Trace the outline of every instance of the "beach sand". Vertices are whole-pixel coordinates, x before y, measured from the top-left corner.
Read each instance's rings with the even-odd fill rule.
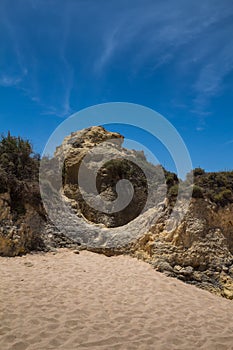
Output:
[[[84,251],[79,254],[63,249],[56,253],[36,254],[13,258],[0,258],[0,350],[38,350],[61,349],[65,350],[86,349],[109,349],[170,350],[176,349],[182,350],[203,349],[218,350],[233,349],[233,302],[216,296],[163,275],[157,272],[148,264],[126,256],[108,257]]]

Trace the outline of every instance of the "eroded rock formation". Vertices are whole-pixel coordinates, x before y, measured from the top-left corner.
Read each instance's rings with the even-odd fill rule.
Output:
[[[152,264],[158,270],[165,273],[169,276],[176,277],[184,281],[195,285],[231,299],[233,299],[233,244],[232,240],[233,232],[233,228],[231,223],[233,212],[233,204],[220,208],[205,199],[192,199],[189,210],[180,224],[168,233],[164,228],[166,220],[166,210],[163,218],[158,221],[149,231],[144,237],[140,238],[132,248],[132,254]]]
[[[15,214],[12,209],[13,207],[11,198],[9,192],[6,192],[0,195],[0,255],[5,256],[14,256],[24,254],[39,248],[43,249],[44,247],[43,243],[41,239],[41,231],[43,230],[45,222],[43,217],[39,211],[39,203],[38,206],[38,210],[34,210],[36,209],[28,203],[24,203],[24,211],[22,214],[18,215]]]
[[[101,127],[93,127],[67,135],[61,146],[57,148],[54,160],[46,160],[45,175],[42,181],[46,194],[44,204],[49,207],[48,217],[45,213],[39,198],[22,201],[24,212],[14,216],[15,206],[8,191],[0,194],[0,255],[18,255],[38,248],[37,239],[42,237],[45,249],[53,247],[78,247],[107,255],[128,254],[146,261],[153,265],[159,271],[233,300],[233,173],[206,174],[200,169],[196,170],[196,182],[194,194],[186,214],[178,223],[174,219],[168,229],[167,224],[176,200],[178,181],[176,175],[165,171],[162,167],[148,163],[143,153],[122,148],[123,136],[107,131]],[[124,182],[121,194],[127,198],[133,193],[131,200],[122,210],[108,212],[108,205],[112,203],[117,207],[117,183],[122,180],[128,180],[132,185],[131,189]],[[184,203],[182,197],[176,208],[178,217],[182,212]],[[94,173],[97,194],[90,192]],[[62,174],[56,173],[56,162],[62,163]],[[84,163],[84,171],[80,187],[79,178],[80,168]],[[61,174],[62,181],[58,180]],[[99,200],[102,206],[98,207]]]
[[[148,163],[143,153],[123,148],[122,145],[124,138],[120,134],[106,131],[103,127],[93,127],[67,136],[61,146],[57,148],[55,157],[59,159],[65,158],[64,164],[63,179],[64,193],[71,201],[72,207],[84,216],[89,221],[98,224],[103,224],[107,227],[115,227],[122,226],[130,222],[140,215],[147,203],[147,208],[155,206],[164,199],[166,192],[165,180],[161,166],[154,166]],[[123,184],[121,195],[120,199],[129,205],[122,205],[122,209],[117,209],[117,203],[110,214],[108,211],[108,202],[116,201],[118,197],[117,188],[117,184],[123,180],[128,180],[132,187]],[[97,193],[92,193],[90,184],[93,179],[96,186]],[[83,173],[82,184],[78,176],[82,165]],[[148,200],[148,191],[153,194]],[[84,189],[85,195],[85,199],[80,189]],[[102,199],[101,205],[98,206],[98,200]],[[127,202],[128,197],[132,194],[132,198]]]
[[[200,189],[196,187],[194,197],[191,201],[189,209],[185,216],[178,225],[166,231],[166,224],[172,208],[172,200],[169,200],[169,194],[162,201],[162,180],[158,181],[158,172],[153,175],[153,166],[147,162],[144,156],[135,151],[130,151],[121,147],[123,138],[120,134],[111,133],[100,127],[95,127],[71,135],[65,139],[61,147],[57,149],[57,156],[62,152],[66,154],[64,182],[64,194],[68,197],[73,208],[83,215],[87,220],[93,223],[103,224],[107,227],[117,227],[112,231],[98,227],[98,240],[94,241],[87,239],[85,243],[88,249],[111,255],[118,253],[127,253],[151,263],[156,269],[167,274],[229,298],[233,298],[233,227],[232,223],[233,205],[219,206],[204,195],[200,194]],[[110,200],[115,200],[116,196],[115,185],[120,179],[125,177],[132,181],[136,182],[136,195],[126,210],[113,215],[109,215],[95,210],[86,204],[78,190],[77,177],[80,163],[88,151],[99,143],[112,138],[120,141],[111,146],[110,157],[124,159],[128,157],[133,161],[140,158],[141,164],[150,168],[150,175],[145,179],[139,171],[123,161],[118,164],[110,163],[99,166],[100,170],[97,177],[97,188],[104,198]],[[142,209],[137,203],[145,204],[147,190],[154,192],[154,196],[147,210],[138,217]],[[93,163],[100,164],[106,149],[106,143],[103,148],[98,147],[98,154]],[[125,241],[121,231],[129,235],[130,239]],[[166,174],[167,184],[171,179],[171,174]],[[114,244],[110,244],[112,237],[112,232],[114,232]],[[154,201],[160,190],[159,201]],[[182,200],[179,208],[182,210]],[[87,182],[89,181],[87,170]],[[149,181],[145,186],[145,180]],[[83,231],[87,230],[85,225]]]

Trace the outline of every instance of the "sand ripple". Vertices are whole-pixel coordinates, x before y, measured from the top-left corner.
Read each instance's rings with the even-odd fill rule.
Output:
[[[13,258],[0,258],[0,349],[9,350],[46,350],[55,349],[72,350],[81,349],[164,350],[192,350],[196,349],[223,350],[233,350],[233,301],[222,299],[209,293],[167,277],[153,270],[150,265],[125,256],[113,257],[109,258],[88,252],[82,252],[78,255],[66,250],[60,250],[58,254],[39,254]]]

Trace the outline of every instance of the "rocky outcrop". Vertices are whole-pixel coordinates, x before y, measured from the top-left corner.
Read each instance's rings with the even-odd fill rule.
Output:
[[[103,127],[93,127],[72,134],[65,138],[61,146],[56,149],[55,159],[64,159],[63,179],[64,193],[66,197],[70,199],[73,209],[76,209],[78,213],[83,215],[88,221],[98,224],[103,224],[107,227],[115,227],[122,226],[130,222],[137,217],[143,210],[147,204],[147,209],[155,206],[164,199],[166,191],[165,180],[161,166],[155,167],[147,162],[143,152],[137,152],[133,150],[128,150],[122,147],[124,138],[120,134],[106,131]],[[122,209],[117,208],[117,204],[112,204],[112,209],[107,205],[117,201],[118,195],[126,205],[122,205]],[[119,185],[119,181],[123,182],[121,194],[117,193],[117,185]],[[93,193],[91,185],[92,180],[96,185],[97,193]],[[127,187],[128,183],[123,183],[125,179],[131,184],[132,188]],[[100,199],[102,204],[97,206]],[[127,202],[128,197],[130,198],[128,205]],[[154,195],[148,196],[149,192]],[[81,177],[78,177],[82,170]]]
[[[43,243],[41,239],[41,230],[43,230],[44,224],[44,220],[37,210],[36,210],[26,202],[24,208],[24,213],[16,216],[12,209],[12,200],[9,193],[7,192],[0,195],[0,256],[14,256],[24,254],[29,252],[33,250],[43,249],[44,247]]]
[[[185,216],[177,221],[186,205],[185,196],[180,198],[176,204],[176,216],[170,221],[170,216],[176,201],[178,182],[176,175],[165,171],[162,167],[149,164],[142,152],[125,149],[122,145],[124,137],[116,133],[109,132],[102,127],[93,127],[73,133],[65,138],[61,146],[57,148],[54,158],[42,161],[40,182],[45,213],[40,197],[34,195],[30,197],[30,184],[27,183],[28,195],[22,197],[17,203],[12,200],[12,195],[7,191],[0,194],[0,255],[11,256],[25,253],[35,249],[51,250],[57,247],[69,247],[73,249],[84,249],[108,255],[128,254],[148,262],[157,270],[227,298],[233,299],[233,205],[231,191],[233,180],[232,173],[229,182],[226,173],[217,176],[213,173],[209,176],[200,169],[196,172],[199,179],[193,197]],[[98,192],[92,191],[94,186]],[[187,180],[187,189],[190,184]],[[22,205],[23,210],[17,206]]]
[[[180,224],[169,232],[163,229],[166,219],[166,213],[161,221],[151,228],[147,234],[138,240],[136,244],[132,247],[132,254],[152,264],[157,270],[165,273],[169,276],[176,277],[184,281],[195,285],[231,299],[233,299],[233,246],[232,242],[233,230],[231,219],[233,212],[233,206],[230,205],[224,208],[220,208],[204,199],[193,199],[188,212]]]
[[[233,205],[221,207],[204,196],[192,199],[188,212],[178,225],[175,225],[168,230],[166,226],[172,207],[172,203],[166,195],[164,199],[164,182],[156,167],[148,163],[142,153],[127,150],[122,147],[123,137],[118,134],[107,132],[103,127],[94,127],[69,135],[55,153],[58,158],[65,154],[65,168],[63,174],[64,193],[68,206],[73,209],[68,211],[69,217],[66,228],[69,227],[68,236],[90,250],[110,255],[126,253],[149,262],[158,270],[174,277],[229,298],[233,298],[233,228],[232,223]],[[80,169],[80,164],[88,153],[98,146],[98,154],[89,163],[89,170],[85,171],[87,184],[90,180],[88,171],[93,171],[95,165],[99,169],[96,179],[97,187],[100,195],[105,199],[114,201],[116,197],[116,183],[124,177],[133,182],[136,195],[127,209],[115,214],[107,214],[96,210],[86,203],[79,191],[77,176]],[[156,195],[149,199],[149,204],[144,212],[142,208],[146,201],[146,196],[151,192]],[[142,168],[149,170],[146,174],[147,183],[145,187],[145,178],[135,165],[135,163]],[[112,161],[101,163],[107,150]],[[60,214],[62,218],[62,223],[66,222],[64,211]],[[195,197],[200,193],[195,189]],[[166,180],[171,180],[171,173]],[[135,162],[132,168],[130,161]],[[103,142],[109,140],[109,145]],[[96,199],[89,194],[89,198]],[[115,142],[110,142],[113,137]],[[180,209],[183,204],[181,200]],[[138,204],[143,204],[141,208]],[[74,226],[70,222],[75,222]]]
[[[125,253],[133,243],[150,228],[153,220],[162,213],[166,196],[166,188],[163,170],[160,166],[155,166],[147,162],[143,152],[128,150],[122,147],[123,136],[106,131],[103,127],[93,127],[72,134],[66,138],[61,146],[57,148],[54,159],[42,161],[40,181],[43,200],[50,219],[56,226],[57,230],[61,232],[75,243],[92,251],[103,252],[107,255]],[[123,210],[116,210],[112,212],[107,212],[110,203],[110,208],[117,209],[117,198],[127,200],[131,188],[123,187],[123,191],[117,192],[117,184],[126,178],[133,186],[133,195],[128,205],[123,206]],[[98,193],[93,193],[84,187],[91,182],[92,175],[96,173],[94,180]],[[78,176],[80,168],[84,164],[84,170],[83,184],[80,185]],[[102,206],[96,209],[99,199]],[[144,211],[144,216],[139,214]],[[59,180],[62,176],[63,181]]]
[[[40,199],[34,207],[29,203],[20,203],[24,208],[24,212],[20,215],[14,212],[11,198],[9,192],[6,192],[0,195],[0,256],[15,257],[13,256],[23,255],[32,251],[56,251],[56,248],[63,248],[80,249],[80,244],[71,239],[54,225],[49,219],[44,211]]]

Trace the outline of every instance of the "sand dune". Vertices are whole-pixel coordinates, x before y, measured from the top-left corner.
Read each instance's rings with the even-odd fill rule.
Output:
[[[0,258],[0,350],[38,350],[61,349],[65,350],[86,349],[111,349],[170,350],[177,349],[182,350],[203,349],[218,350],[233,349],[233,302],[223,299],[201,290],[165,276],[153,270],[150,265],[125,256],[113,257],[109,258],[88,252],[82,252],[78,255],[66,250],[60,250],[55,256],[51,253],[30,255],[14,258]]]

